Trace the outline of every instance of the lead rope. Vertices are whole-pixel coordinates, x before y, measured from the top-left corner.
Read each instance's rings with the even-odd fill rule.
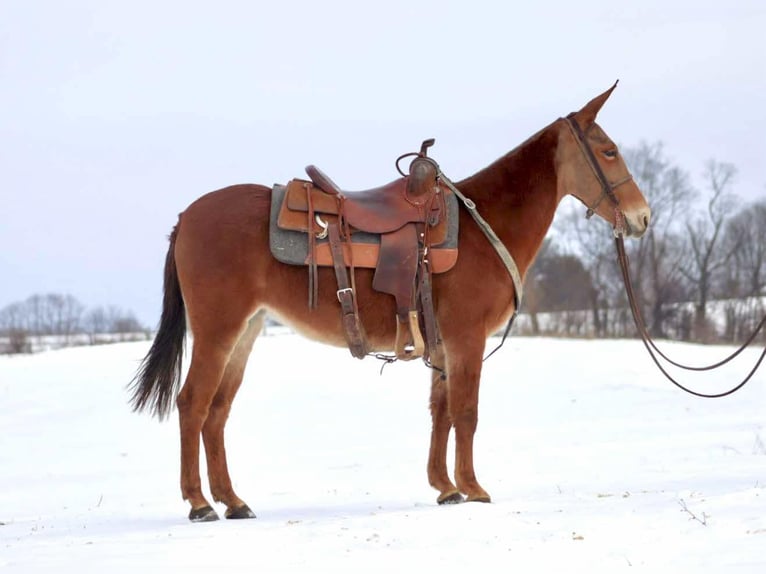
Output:
[[[650,337],[637,303],[629,271],[629,263],[623,240],[622,234],[618,229],[615,233],[615,243],[618,255],[618,259],[626,289],[632,315],[641,340],[653,361],[666,378],[680,389],[692,395],[703,398],[721,398],[732,394],[739,390],[749,381],[760,366],[766,355],[766,346],[752,369],[747,375],[744,380],[732,388],[724,392],[711,394],[701,393],[688,388],[677,381],[663,368],[655,353],[671,364],[682,369],[693,371],[710,371],[727,363],[737,356],[751,344],[766,322],[766,315],[761,321],[753,333],[743,345],[727,358],[714,364],[702,367],[693,367],[681,364],[673,361],[660,351]]]

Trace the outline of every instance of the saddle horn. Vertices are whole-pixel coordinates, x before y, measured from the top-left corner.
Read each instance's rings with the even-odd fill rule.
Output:
[[[432,159],[427,156],[427,151],[429,147],[433,146],[435,142],[434,138],[423,140],[420,151],[415,159],[411,163],[409,169],[409,178],[407,188],[407,195],[414,198],[422,196],[431,192],[436,184],[438,170],[438,166]]]
[[[420,156],[422,157],[426,157],[427,155],[427,149],[432,146],[433,146],[435,142],[435,138],[430,138],[423,141],[421,147],[420,152]]]

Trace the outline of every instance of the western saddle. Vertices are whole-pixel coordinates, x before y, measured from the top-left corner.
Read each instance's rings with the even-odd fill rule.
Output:
[[[344,191],[316,166],[311,165],[305,168],[310,180],[294,179],[285,186],[274,186],[271,249],[278,259],[283,260],[285,247],[274,239],[275,227],[307,236],[306,246],[297,263],[309,266],[309,307],[318,305],[318,266],[332,266],[335,270],[342,321],[346,339],[353,357],[363,358],[370,352],[358,311],[354,275],[355,267],[374,268],[373,289],[393,295],[396,302],[396,331],[395,353],[397,359],[409,360],[421,357],[427,361],[434,353],[438,338],[431,287],[431,274],[449,270],[457,260],[457,201],[451,191],[441,185],[439,165],[427,155],[427,149],[435,142],[431,139],[423,142],[420,152],[404,154],[397,159],[396,165],[402,177],[378,188],[354,192]],[[399,168],[400,159],[415,156],[406,175]]]

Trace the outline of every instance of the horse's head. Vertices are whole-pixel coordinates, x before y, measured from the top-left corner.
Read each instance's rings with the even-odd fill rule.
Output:
[[[611,224],[617,233],[623,233],[628,236],[640,237],[646,232],[651,216],[651,211],[643,195],[631,175],[616,145],[595,121],[597,114],[616,86],[616,82],[610,89],[590,101],[580,110],[559,121],[560,129],[557,162],[559,196],[571,194],[588,207],[587,217],[597,214]]]

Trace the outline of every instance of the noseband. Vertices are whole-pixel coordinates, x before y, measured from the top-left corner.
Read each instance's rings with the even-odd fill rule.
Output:
[[[607,178],[598,162],[592,149],[586,140],[586,136],[582,129],[577,122],[573,112],[568,115],[565,119],[588,163],[602,188],[602,193],[591,206],[587,205],[586,218],[591,218],[595,211],[605,198],[609,199],[615,208],[618,215],[617,221],[619,226],[622,213],[617,208],[619,201],[613,190],[633,179],[630,173],[624,178],[612,183]]]

